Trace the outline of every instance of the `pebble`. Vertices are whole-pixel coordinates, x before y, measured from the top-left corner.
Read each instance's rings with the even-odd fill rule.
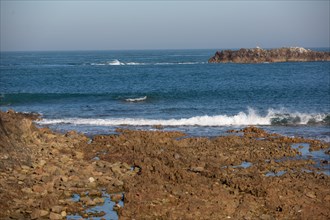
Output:
[[[92,177],[91,177],[88,179],[90,183],[94,182],[96,180]]]
[[[113,206],[113,210],[119,210],[121,207],[118,203]]]
[[[305,195],[308,197],[313,199],[317,197],[316,196],[314,192],[309,191],[309,193],[308,191]]]
[[[190,171],[195,172],[200,172],[204,171],[204,167],[192,167],[191,166]]]
[[[45,160],[41,160],[40,159],[39,164],[41,167],[45,165],[46,163],[46,161]]]

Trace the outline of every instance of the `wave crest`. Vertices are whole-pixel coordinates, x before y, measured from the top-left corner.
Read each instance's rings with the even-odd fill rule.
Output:
[[[125,99],[125,101],[130,102],[138,102],[145,101],[147,98],[147,96],[143,96],[145,97],[133,98],[129,98]]]
[[[133,65],[131,66],[138,65],[193,65],[200,64],[204,64],[207,62],[161,62],[153,63],[135,62],[122,62],[117,59],[114,59],[114,60],[106,62],[94,63],[90,63],[90,65],[97,66],[102,66],[109,65],[113,66],[128,65]]]
[[[173,119],[155,119],[133,118],[118,118],[96,119],[91,118],[87,119],[78,118],[56,119],[44,119],[38,123],[46,125],[53,124],[66,124],[83,125],[106,126],[118,126],[122,125],[139,126],[151,126],[155,125],[172,126],[237,126],[260,125],[295,125],[318,124],[329,124],[328,120],[330,116],[326,114],[318,114],[290,113],[279,114],[278,111],[270,109],[266,116],[261,116],[254,109],[249,108],[248,113],[240,112],[236,115],[231,116],[225,115],[207,116],[209,115],[201,116],[197,116],[189,118]]]

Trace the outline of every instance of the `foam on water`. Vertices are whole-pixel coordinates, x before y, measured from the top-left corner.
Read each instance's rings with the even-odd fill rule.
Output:
[[[118,61],[120,60],[115,59],[110,61],[97,63],[92,63],[89,65],[96,66],[101,66],[110,65],[112,66],[125,65],[125,63]]]
[[[248,125],[258,125],[268,131],[289,136],[316,138],[330,142],[329,82],[329,62],[292,62],[261,64],[208,64],[207,60],[214,55],[215,49],[207,50],[174,50],[92,51],[44,52],[1,52],[0,108],[3,112],[12,109],[16,111],[38,112],[44,114],[44,123],[57,130],[75,129],[81,132],[95,134],[111,132],[118,125],[124,125],[136,129],[152,129],[153,125],[161,124],[165,130],[179,130],[191,135],[203,135],[210,136],[222,134],[228,129],[234,129]],[[137,102],[133,101],[144,97],[147,96],[146,101]],[[260,112],[245,109],[250,105]]]
[[[145,97],[131,98],[124,99],[126,100],[124,101],[131,102],[138,102],[145,101],[147,98],[147,96],[143,96]]]
[[[120,62],[120,61],[116,59],[112,61],[110,61],[106,64],[111,65],[125,65],[125,63]]]
[[[113,66],[128,65],[132,66],[143,65],[194,65],[201,64],[205,64],[208,62],[158,62],[154,63],[138,62],[124,62],[117,60],[119,59],[114,59],[114,60],[106,62],[92,63],[90,63],[90,65],[95,66],[102,66],[109,65]]]
[[[327,116],[326,114],[314,114],[295,113],[291,114],[287,113],[283,114],[279,114],[279,112],[272,109],[268,110],[268,114],[264,116],[260,115],[253,109],[249,107],[248,113],[240,112],[236,115],[231,116],[225,115],[208,116],[208,115],[177,119],[157,119],[135,118],[103,118],[105,119],[97,118],[75,118],[53,119],[44,119],[38,123],[46,125],[51,124],[64,124],[85,125],[108,126],[118,126],[122,125],[139,126],[152,126],[156,125],[169,126],[237,126],[260,125],[272,125],[274,119],[281,118],[289,123],[304,125],[310,123],[310,121],[321,123]],[[148,97],[140,97],[142,98],[126,99],[126,101],[132,102],[145,100]],[[291,118],[295,118],[297,120],[290,121]]]

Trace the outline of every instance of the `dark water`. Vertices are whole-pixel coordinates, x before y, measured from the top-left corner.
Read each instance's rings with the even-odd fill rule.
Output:
[[[208,64],[207,60],[216,50],[157,50],[152,51],[106,51],[62,52],[2,52],[0,68],[0,110],[6,110],[10,108],[18,111],[43,113],[44,120],[40,123],[61,130],[74,129],[91,134],[100,133],[111,133],[117,127],[152,129],[153,125],[161,124],[168,130],[181,130],[193,135],[218,135],[229,129],[242,127],[248,125],[258,125],[270,131],[295,136],[311,137],[330,141],[330,62],[239,64]]]

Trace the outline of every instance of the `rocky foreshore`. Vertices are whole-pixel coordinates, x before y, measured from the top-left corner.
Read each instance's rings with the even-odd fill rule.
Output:
[[[280,48],[266,50],[258,47],[256,48],[249,49],[229,50],[217,51],[213,57],[208,60],[209,63],[263,63],[286,62],[301,62],[324,61],[330,61],[330,52],[324,52],[314,51],[300,47]]]
[[[228,136],[211,138],[201,137],[189,137],[179,132],[119,130],[116,135],[98,135],[90,139],[73,131],[65,134],[56,133],[46,128],[37,128],[33,121],[38,116],[10,112],[0,112],[0,210],[0,219],[70,219],[70,215],[77,214],[83,218],[104,217],[106,212],[89,212],[87,208],[105,204],[104,193],[109,194],[115,203],[114,208],[121,219],[223,219],[227,218],[238,219],[330,219],[330,177],[321,172],[323,166],[329,164],[328,160],[321,161],[319,166],[315,166],[316,162],[311,159],[299,157],[299,148],[293,149],[292,144],[309,144],[312,151],[323,149],[329,154],[329,144],[314,140],[299,138],[291,138],[275,134],[270,134],[256,127],[248,127],[244,129],[230,131]],[[125,203],[122,208],[119,201]],[[72,199],[78,195],[80,199]]]

